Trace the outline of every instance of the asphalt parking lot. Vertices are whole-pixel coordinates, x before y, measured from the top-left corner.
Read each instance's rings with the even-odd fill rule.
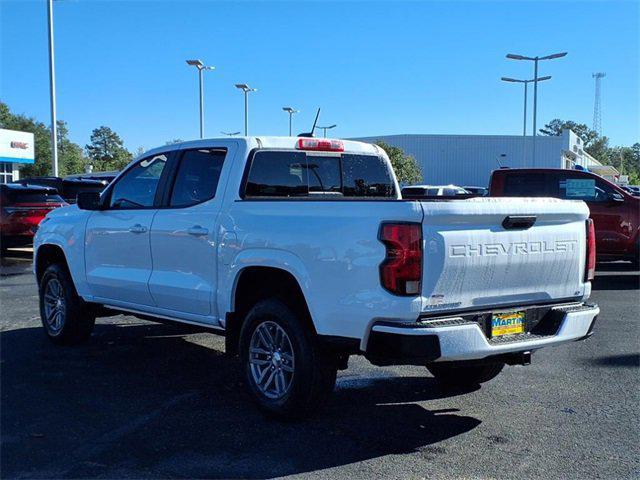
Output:
[[[538,352],[528,367],[508,367],[497,379],[467,394],[442,391],[423,367],[376,368],[361,358],[351,358],[349,370],[340,373],[335,397],[328,410],[306,422],[283,424],[263,417],[254,408],[241,387],[237,369],[223,354],[223,339],[212,334],[181,326],[157,324],[123,316],[99,320],[90,343],[76,348],[53,347],[43,336],[37,309],[37,294],[26,252],[3,260],[0,282],[1,320],[0,330],[1,364],[1,478],[262,478],[283,477],[368,479],[383,476],[389,478],[523,479],[528,478],[624,479],[640,477],[640,369],[640,314],[639,275],[622,263],[600,265],[592,299],[601,305],[601,313],[593,339]]]

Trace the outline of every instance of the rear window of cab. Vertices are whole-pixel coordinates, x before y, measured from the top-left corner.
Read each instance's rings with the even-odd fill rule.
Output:
[[[243,191],[243,198],[328,198],[332,199],[351,198],[397,198],[393,178],[386,162],[382,157],[375,155],[342,153],[338,155],[295,151],[265,151],[256,151],[251,159]]]

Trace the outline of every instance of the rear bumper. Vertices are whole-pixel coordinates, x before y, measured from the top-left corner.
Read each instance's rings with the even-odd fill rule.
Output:
[[[528,333],[510,338],[488,339],[478,324],[466,321],[460,317],[437,318],[437,320],[395,325],[389,322],[374,324],[371,329],[367,343],[365,354],[376,365],[405,364],[423,365],[430,362],[477,360],[536,350],[545,347],[588,338],[592,333],[599,309],[596,305],[574,304],[569,306],[557,306],[551,310],[561,317],[556,332],[551,335],[537,335]]]

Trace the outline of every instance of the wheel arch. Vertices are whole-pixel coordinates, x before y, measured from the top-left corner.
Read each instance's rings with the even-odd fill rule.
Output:
[[[53,264],[60,264],[68,271],[70,271],[68,261],[63,249],[59,245],[51,243],[47,243],[39,246],[34,253],[34,272],[38,286],[44,273],[49,266]]]
[[[233,280],[233,285],[229,302],[229,309],[225,319],[226,339],[226,351],[230,354],[236,354],[238,349],[239,335],[242,324],[251,307],[261,300],[269,298],[278,298],[297,313],[306,328],[315,335],[317,333],[309,306],[299,279],[289,270],[281,266],[265,265],[246,265],[238,270]]]

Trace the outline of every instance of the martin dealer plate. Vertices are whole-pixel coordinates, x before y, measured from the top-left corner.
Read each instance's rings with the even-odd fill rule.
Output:
[[[491,336],[496,337],[505,335],[520,334],[525,333],[525,311],[518,311],[516,312],[493,314],[491,326]]]

